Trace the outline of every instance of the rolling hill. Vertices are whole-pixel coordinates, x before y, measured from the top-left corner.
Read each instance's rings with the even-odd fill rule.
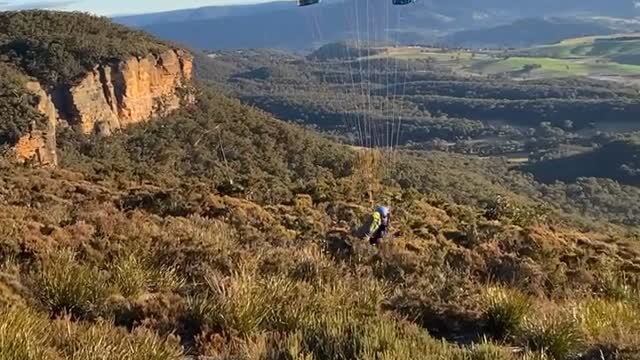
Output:
[[[277,47],[292,50],[306,50],[318,44],[341,40],[353,40],[359,32],[363,38],[411,43],[433,43],[448,40],[444,36],[459,31],[472,31],[459,33],[452,39],[464,44],[477,38],[485,44],[495,44],[496,38],[483,39],[492,33],[489,28],[509,24],[523,18],[566,17],[567,24],[543,28],[549,36],[537,36],[518,41],[518,36],[531,30],[530,24],[517,22],[504,29],[518,31],[502,33],[500,44],[536,43],[565,37],[601,29],[608,30],[608,25],[583,28],[569,25],[576,16],[597,23],[597,18],[631,17],[636,11],[631,1],[615,0],[604,7],[600,1],[581,2],[571,1],[558,2],[546,1],[534,5],[524,1],[510,1],[498,0],[480,3],[471,1],[420,1],[412,5],[403,7],[391,6],[388,1],[370,2],[359,0],[341,1],[326,1],[320,5],[307,8],[297,8],[295,4],[279,2],[256,5],[220,7],[211,7],[173,12],[116,18],[119,22],[140,27],[161,37],[177,41],[199,49],[217,49],[254,47],[267,48]],[[474,35],[475,30],[481,31]]]
[[[508,47],[514,47],[519,48],[526,47],[537,44],[545,44],[558,42],[567,38],[589,35],[608,35],[615,31],[607,27],[592,23],[572,21],[569,19],[521,19],[510,24],[484,29],[470,30],[458,32],[446,37],[445,43],[457,46],[499,48]]]
[[[122,16],[115,17],[113,20],[124,25],[137,27],[149,25],[156,23],[179,22],[185,22],[201,20],[215,19],[229,17],[248,16],[286,10],[291,8],[291,3],[286,1],[276,1],[263,4],[255,4],[235,6],[213,6],[156,13]]]
[[[640,186],[640,142],[637,138],[630,140],[618,140],[607,144],[595,150],[581,154],[557,159],[545,160],[526,166],[525,170],[532,173],[540,181],[548,183],[556,181],[561,181],[569,183],[574,182],[580,178],[596,177],[601,178],[610,178],[624,184]]]
[[[632,33],[630,34],[615,34],[608,36],[594,36],[565,39],[554,44],[539,46],[522,51],[532,56],[543,56],[568,59],[593,58],[598,58],[623,64],[636,65],[640,65],[640,35]]]

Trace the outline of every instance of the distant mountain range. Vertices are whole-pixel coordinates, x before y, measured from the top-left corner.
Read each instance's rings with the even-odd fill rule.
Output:
[[[185,44],[200,49],[218,49],[260,47],[283,48],[291,50],[305,50],[321,44],[338,40],[353,39],[410,43],[447,43],[473,45],[498,44],[502,46],[513,46],[524,36],[524,45],[547,42],[552,39],[589,34],[604,34],[612,32],[610,24],[623,23],[615,20],[621,18],[631,18],[640,11],[632,0],[568,0],[564,1],[542,0],[534,2],[522,0],[488,0],[480,2],[469,0],[419,0],[416,4],[405,6],[392,6],[391,1],[341,0],[325,0],[320,5],[298,8],[293,1],[280,1],[263,4],[235,6],[217,6],[152,14],[118,17],[114,21],[144,29],[158,36]],[[551,25],[521,20],[525,18],[541,18],[555,17]]]
[[[451,45],[473,47],[527,47],[532,45],[554,43],[569,38],[593,35],[606,35],[616,33],[614,29],[596,23],[563,19],[544,19],[526,18],[509,24],[483,29],[468,30],[460,31],[446,37],[445,42]]]

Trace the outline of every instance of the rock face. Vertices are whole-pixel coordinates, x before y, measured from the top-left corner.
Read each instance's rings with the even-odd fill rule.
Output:
[[[98,65],[88,73],[74,85],[60,87],[47,93],[38,83],[28,83],[26,87],[40,98],[37,109],[47,117],[48,124],[46,129],[32,129],[30,133],[22,138],[16,146],[16,154],[21,161],[34,160],[42,165],[57,164],[55,148],[55,129],[59,122],[72,127],[86,134],[95,133],[108,136],[115,130],[122,129],[129,125],[149,120],[154,117],[166,115],[180,107],[182,103],[193,101],[192,97],[182,90],[187,88],[192,76],[192,56],[180,50],[169,50],[161,54],[124,60],[105,65]]]
[[[155,116],[165,115],[179,108],[182,99],[178,92],[191,78],[192,60],[180,51],[168,51],[157,57],[152,55],[142,58],[134,58],[107,66],[99,66],[95,68],[82,79],[79,84],[70,89],[66,112],[72,115],[68,122],[73,125],[77,124],[84,133],[90,133],[95,131],[108,133],[135,123],[147,120]]]
[[[30,91],[34,93],[39,99],[36,107],[44,116],[46,120],[45,125],[40,128],[35,124],[31,124],[31,128],[28,135],[22,137],[15,146],[15,152],[19,160],[26,162],[31,161],[43,166],[57,166],[56,137],[56,128],[58,121],[58,112],[51,98],[41,86],[38,82],[29,82],[24,86]]]

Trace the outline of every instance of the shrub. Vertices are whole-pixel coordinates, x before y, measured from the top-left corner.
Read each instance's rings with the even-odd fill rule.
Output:
[[[78,263],[73,253],[69,252],[63,252],[43,261],[41,270],[32,275],[35,294],[41,303],[51,314],[69,313],[76,317],[82,318],[91,317],[97,315],[105,303],[107,298],[110,294],[110,288],[107,274],[94,267]]]
[[[548,210],[540,206],[529,206],[513,202],[500,196],[493,200],[486,202],[484,216],[489,220],[495,220],[506,221],[522,227],[527,227],[535,224],[541,221],[545,220],[545,215]]]

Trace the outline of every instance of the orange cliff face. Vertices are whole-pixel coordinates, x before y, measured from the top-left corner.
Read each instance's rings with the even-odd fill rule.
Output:
[[[192,75],[193,61],[191,55],[179,50],[169,50],[157,56],[151,55],[141,58],[132,58],[107,65],[99,65],[89,72],[74,86],[49,94],[36,82],[27,83],[27,89],[39,96],[38,110],[47,118],[47,129],[32,129],[30,133],[22,137],[15,148],[17,157],[21,162],[34,161],[42,165],[57,165],[55,146],[55,129],[60,120],[86,134],[95,133],[110,135],[113,131],[160,116],[166,115],[179,108],[183,102],[193,101],[190,97],[184,97],[179,90],[189,85]]]
[[[56,128],[58,121],[58,113],[54,104],[51,98],[41,86],[38,82],[28,82],[25,86],[27,90],[38,96],[37,110],[44,115],[46,121],[46,125],[39,129],[33,123],[29,133],[19,139],[18,143],[14,147],[17,158],[23,162],[34,162],[39,165],[46,166],[57,166],[56,139]]]
[[[191,78],[192,66],[192,58],[181,51],[170,50],[156,57],[152,55],[142,58],[134,58],[107,66],[96,67],[81,80],[79,84],[70,89],[70,106],[69,113],[75,114],[75,118],[68,121],[72,125],[77,124],[84,133],[98,132],[108,134],[114,130],[123,128],[128,125],[144,121],[156,116],[163,116],[179,108],[182,100],[177,90],[188,83]]]

